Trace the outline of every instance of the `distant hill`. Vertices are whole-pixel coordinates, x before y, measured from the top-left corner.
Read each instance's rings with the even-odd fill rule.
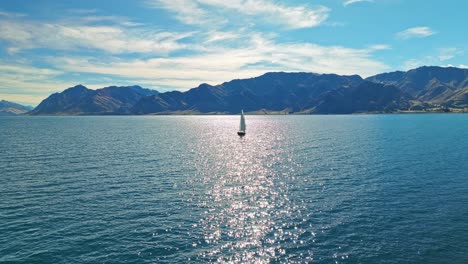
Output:
[[[9,116],[25,114],[27,112],[33,109],[32,107],[19,104],[3,100],[0,100],[0,116]]]
[[[426,66],[404,72],[400,71],[380,74],[367,78],[368,81],[393,85],[405,92],[411,95],[416,99],[422,102],[458,107],[468,107],[468,69],[463,69],[452,67],[444,67]]]
[[[79,85],[69,88],[62,92],[53,94],[43,101],[33,110],[28,114],[35,115],[91,115],[114,114],[130,114],[129,109],[142,98],[148,96],[159,94],[154,90],[145,89],[138,86],[130,86],[120,87],[112,86],[96,90],[89,89],[82,85]]]

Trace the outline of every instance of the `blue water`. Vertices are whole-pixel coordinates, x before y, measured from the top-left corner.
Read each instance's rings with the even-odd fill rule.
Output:
[[[238,116],[50,117],[0,117],[0,263],[205,263],[209,262],[260,263],[468,263],[468,115],[435,114],[427,115],[280,116],[247,116],[247,136],[241,139],[236,135],[239,120]]]

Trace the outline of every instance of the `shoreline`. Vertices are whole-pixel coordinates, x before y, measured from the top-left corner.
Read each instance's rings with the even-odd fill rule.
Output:
[[[468,114],[468,112],[462,111],[453,111],[449,112],[441,111],[409,111],[387,112],[367,112],[345,113],[330,113],[326,114],[318,113],[303,113],[299,112],[295,113],[284,113],[275,111],[269,112],[261,112],[255,111],[253,112],[244,112],[245,115],[249,115],[268,116],[303,116],[307,115],[314,116],[341,115],[405,115],[414,114],[418,115],[431,114]],[[38,116],[38,117],[43,116],[224,116],[235,116],[239,115],[238,113],[234,114],[222,112],[217,112],[201,113],[193,112],[189,113],[185,112],[165,112],[163,113],[139,114],[117,114],[111,113],[107,114],[48,114],[32,115],[28,114],[10,115],[7,117],[16,116],[29,116],[33,117]]]

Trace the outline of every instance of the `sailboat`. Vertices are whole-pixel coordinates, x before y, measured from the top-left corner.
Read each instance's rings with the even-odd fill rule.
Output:
[[[241,137],[245,136],[246,132],[246,126],[244,114],[242,109],[241,111],[240,128],[238,132],[236,133]]]

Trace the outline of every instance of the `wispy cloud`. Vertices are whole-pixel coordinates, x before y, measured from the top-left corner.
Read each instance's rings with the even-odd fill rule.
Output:
[[[0,63],[0,72],[4,74],[10,74],[11,77],[15,76],[15,74],[19,74],[27,76],[34,75],[36,77],[55,76],[60,74],[63,72],[55,70],[46,68],[41,68],[26,66],[20,65],[8,64],[1,62]]]
[[[235,12],[236,16],[240,15],[244,16],[257,18],[261,21],[269,23],[282,25],[288,28],[306,28],[318,26],[328,18],[329,9],[323,6],[311,7],[303,5],[297,6],[281,5],[269,0],[233,0],[229,1],[215,0],[147,0],[146,2],[148,7],[168,10],[176,14],[176,18],[187,24],[204,24],[218,20],[217,24],[221,24],[227,21],[218,18],[226,18],[221,13],[228,11]]]
[[[7,12],[0,10],[0,17],[9,18],[18,18],[25,17],[26,15],[26,14],[11,12]]]
[[[78,18],[76,17],[72,17],[74,18],[67,20],[71,23],[78,21],[84,24],[106,23],[114,25],[119,25],[125,27],[131,27],[142,26],[145,24],[132,21],[125,17],[119,16],[113,16],[93,15],[89,15],[85,16],[82,16]]]
[[[237,33],[233,32],[225,32],[217,31],[213,31],[208,34],[207,40],[205,41],[209,43],[212,42],[216,42],[230,40],[236,39],[240,37],[241,35]]]
[[[306,6],[290,6],[282,5],[266,0],[235,0],[231,1],[215,0],[199,0],[201,3],[235,11],[250,16],[262,16],[267,21],[274,24],[283,23],[290,28],[304,28],[313,27],[318,25],[325,21],[328,16],[329,9],[325,7],[321,6],[313,8]]]
[[[439,55],[438,57],[440,61],[446,61],[451,59],[455,57],[464,53],[461,49],[453,47],[449,47],[451,48],[443,48],[439,49]]]
[[[373,2],[373,0],[347,0],[343,2],[344,7],[345,6],[348,6],[354,4],[362,2]]]
[[[378,45],[372,45],[368,47],[370,48],[368,49],[377,51],[380,50],[388,50],[392,49],[390,45],[382,44],[376,44]]]
[[[432,55],[409,59],[403,62],[403,68],[406,70],[412,69],[423,66],[434,65],[439,65],[443,66],[448,64],[446,62],[458,56],[464,54],[464,52],[462,49],[454,47],[447,47],[438,49],[438,55]],[[453,66],[449,64],[448,65]]]
[[[192,24],[196,25],[201,24],[205,24],[209,22],[212,22],[207,12],[199,6],[198,2],[194,0],[147,0],[145,2],[147,7],[151,8],[168,10],[176,14],[176,18],[180,21],[186,24]],[[219,21],[216,23],[221,23],[224,21]]]
[[[401,39],[421,38],[428,37],[437,33],[429,27],[413,27],[397,33],[397,37]]]
[[[193,33],[183,33],[181,34],[168,32],[150,31],[143,29],[137,29],[129,30],[129,28],[121,25],[91,25],[60,23],[50,23],[19,20],[7,20],[5,21],[0,21],[0,39],[10,44],[14,52],[24,49],[44,48],[48,49],[65,50],[98,50],[114,54],[125,53],[147,53],[166,54],[173,51],[186,48],[184,44],[179,43],[179,40],[184,39]]]

